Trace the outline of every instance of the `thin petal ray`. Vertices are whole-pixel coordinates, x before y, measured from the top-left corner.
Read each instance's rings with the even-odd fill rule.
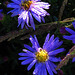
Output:
[[[28,66],[27,70],[29,71],[33,66],[36,62],[36,60],[33,60],[31,64]]]
[[[26,60],[21,62],[21,65],[25,65],[28,64],[33,61],[33,58],[29,59]]]

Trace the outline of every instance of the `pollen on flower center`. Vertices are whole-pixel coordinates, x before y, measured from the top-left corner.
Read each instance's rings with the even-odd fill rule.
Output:
[[[22,1],[22,2],[21,6],[25,9],[23,10],[27,10],[31,7],[29,6],[34,2],[32,1]]]
[[[49,57],[47,51],[42,49],[41,51],[40,49],[40,51],[36,53],[36,58],[39,62],[43,62],[47,61]]]

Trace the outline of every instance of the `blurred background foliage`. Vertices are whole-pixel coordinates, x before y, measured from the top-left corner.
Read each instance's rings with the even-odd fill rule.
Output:
[[[30,71],[27,71],[27,66],[29,65],[24,66],[20,65],[21,61],[18,61],[18,58],[21,56],[18,56],[18,53],[22,52],[23,47],[24,49],[24,44],[27,44],[31,46],[31,44],[29,40],[29,39],[20,40],[21,37],[27,35],[25,34],[23,35],[22,35],[18,37],[16,37],[16,38],[9,41],[7,41],[7,39],[1,42],[0,45],[0,75],[32,75],[32,71],[34,70],[34,66]],[[11,13],[9,14],[6,13],[11,10],[12,10],[11,8],[7,8],[6,6],[8,2],[11,2],[11,0],[0,0],[0,9],[4,9],[3,10],[2,14],[4,15],[3,20],[0,20],[0,36],[3,36],[8,33],[12,31],[17,30],[17,31],[21,29],[20,26],[18,29],[17,27],[18,23],[17,18],[19,16],[11,17]],[[56,36],[54,37],[59,37],[61,41],[62,39],[64,43],[63,44],[61,47],[63,47],[67,50],[66,51],[61,53],[62,54],[56,55],[59,56],[62,58],[65,57],[66,54],[72,46],[73,46],[72,41],[69,41],[62,38],[62,37],[65,33],[66,34],[70,35],[66,32],[63,34],[64,29],[63,28],[60,32],[60,28],[63,26],[59,25],[58,26],[58,27],[43,33],[44,34],[38,34],[37,37],[41,47],[42,47],[43,44],[46,36],[48,32],[49,34],[50,32],[50,35],[54,34]],[[63,0],[42,0],[42,1],[50,3],[51,5],[49,10],[47,10],[50,14],[50,16],[46,16],[45,18],[45,22],[48,23],[49,23],[53,22],[58,21],[59,11],[62,4]],[[63,16],[62,16],[61,20],[67,20],[68,17],[68,19],[74,17],[75,17],[75,0],[68,0],[68,2],[63,12]],[[74,72],[75,67],[75,63],[72,63],[72,60],[70,60],[67,65],[61,68],[62,72],[58,72],[58,75],[75,75],[75,70]],[[68,26],[73,24],[70,22],[66,23],[65,22],[65,26]],[[38,23],[35,19],[35,24],[38,25],[41,23]],[[71,28],[73,29],[73,25]],[[44,24],[43,21],[42,24]],[[29,34],[28,32],[27,34]],[[41,42],[40,40],[41,38]]]

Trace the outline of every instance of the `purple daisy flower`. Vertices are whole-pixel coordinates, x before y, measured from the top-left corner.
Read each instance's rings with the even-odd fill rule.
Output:
[[[15,3],[10,3],[6,6],[10,8],[15,8],[7,13],[11,13],[9,12],[14,13],[10,16],[12,17],[18,15],[19,15],[18,20],[18,28],[21,23],[21,28],[22,30],[24,26],[24,24],[26,28],[28,27],[26,26],[31,27],[35,30],[35,26],[34,22],[33,17],[39,22],[41,23],[41,18],[43,22],[45,22],[44,18],[47,14],[48,15],[50,14],[45,10],[43,9],[49,9],[50,4],[45,2],[40,2],[40,0],[10,0],[14,2]],[[27,25],[25,25],[26,23]]]
[[[62,37],[68,40],[72,40],[72,41],[75,45],[75,31],[71,29],[66,27],[65,30],[69,32],[71,35],[69,36],[65,35]],[[72,23],[75,29],[75,21],[73,22]],[[72,60],[72,62],[75,62],[75,56]],[[69,54],[69,53],[68,52],[68,54]]]
[[[31,35],[29,39],[31,41],[32,45],[32,47],[31,47],[28,45],[24,44],[24,47],[27,48],[22,50],[25,52],[19,53],[20,56],[24,56],[22,57],[20,57],[19,60],[25,60],[21,62],[21,66],[22,65],[30,64],[29,65],[27,68],[28,72],[34,65],[35,63],[35,68],[33,72],[33,75],[47,75],[47,70],[49,74],[49,75],[53,75],[53,71],[56,75],[57,74],[56,69],[55,71],[56,65],[52,62],[60,62],[61,60],[59,56],[59,58],[55,57],[56,55],[57,54],[64,51],[64,48],[61,48],[57,49],[58,47],[62,45],[63,42],[58,40],[60,39],[57,37],[54,39],[54,35],[53,34],[50,38],[49,35],[49,33],[46,37],[43,47],[41,48],[35,35],[34,34],[34,39]]]
[[[65,30],[69,32],[71,35],[69,36],[65,35],[62,37],[68,40],[72,40],[72,41],[75,45],[75,31],[71,29],[66,27]],[[75,29],[75,21],[73,22],[72,23]]]

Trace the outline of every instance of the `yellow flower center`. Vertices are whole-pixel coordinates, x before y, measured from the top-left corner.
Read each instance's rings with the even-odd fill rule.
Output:
[[[42,49],[41,48],[39,52],[36,52],[36,58],[39,62],[43,62],[47,61],[49,57],[47,51]]]
[[[23,10],[27,10],[31,7],[29,6],[34,2],[32,1],[22,1],[22,2],[21,6],[25,9]]]

